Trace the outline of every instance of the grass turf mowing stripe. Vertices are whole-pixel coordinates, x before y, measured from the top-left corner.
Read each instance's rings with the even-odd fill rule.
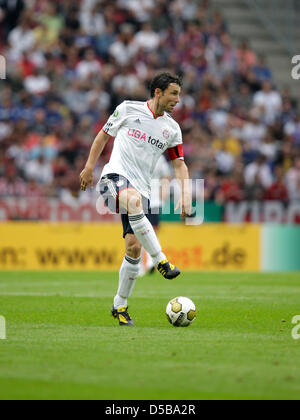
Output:
[[[300,399],[300,369],[297,363],[300,342],[291,339],[292,317],[300,313],[299,299],[300,273],[276,274],[192,273],[184,274],[175,281],[169,282],[156,275],[139,279],[130,304],[130,312],[137,326],[131,329],[121,329],[108,313],[117,285],[117,273],[0,273],[0,315],[5,315],[7,322],[7,341],[0,341],[0,399],[199,399]],[[185,329],[171,327],[165,318],[164,310],[168,300],[179,295],[188,296],[196,302],[199,316],[191,327]]]

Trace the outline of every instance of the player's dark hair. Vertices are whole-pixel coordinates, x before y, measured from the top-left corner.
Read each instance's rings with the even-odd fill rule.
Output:
[[[155,94],[155,90],[158,88],[164,91],[168,88],[170,84],[174,83],[180,86],[181,87],[182,86],[182,82],[179,76],[173,76],[169,73],[162,73],[158,75],[151,81],[150,86],[150,90],[151,98],[154,98]]]

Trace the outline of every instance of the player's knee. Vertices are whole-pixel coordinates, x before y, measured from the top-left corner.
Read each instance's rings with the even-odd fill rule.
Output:
[[[137,191],[129,189],[128,189],[121,192],[119,198],[119,203],[121,207],[126,209],[127,210],[129,214],[133,214],[140,213],[143,209],[142,204],[142,200],[141,196]]]
[[[131,214],[135,214],[139,213],[143,210],[142,205],[142,200],[140,195],[138,194],[132,194],[129,199],[128,202],[128,213]]]

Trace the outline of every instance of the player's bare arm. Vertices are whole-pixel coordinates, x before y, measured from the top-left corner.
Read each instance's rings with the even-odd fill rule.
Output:
[[[91,148],[88,160],[83,171],[81,172],[80,176],[81,190],[86,190],[87,186],[93,187],[93,172],[96,164],[103,151],[106,144],[110,137],[108,134],[107,135],[102,129],[95,139]]]
[[[171,161],[174,169],[175,175],[180,185],[181,189],[181,199],[177,205],[176,210],[181,206],[182,206],[181,218],[189,217],[192,213],[192,200],[190,188],[190,181],[189,172],[187,167],[184,161],[180,159]]]

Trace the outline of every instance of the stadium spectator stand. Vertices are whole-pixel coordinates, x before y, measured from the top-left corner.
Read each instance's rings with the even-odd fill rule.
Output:
[[[125,99],[146,100],[148,95],[148,85],[153,76],[162,69],[179,74],[183,79],[182,101],[173,114],[183,130],[185,156],[192,178],[204,178],[206,183],[206,200],[221,203],[229,201],[279,199],[286,203],[300,199],[300,116],[296,101],[289,90],[278,91],[272,79],[272,70],[267,67],[263,57],[257,57],[245,40],[235,46],[221,11],[215,10],[209,0],[196,1],[184,0],[67,0],[54,2],[45,0],[17,0],[14,10],[8,10],[8,2],[0,0],[0,52],[7,60],[7,79],[0,82],[0,198],[34,196],[86,202],[79,191],[78,176],[83,166],[91,142],[116,106]],[[110,142],[99,162],[98,173],[109,157],[112,146]]]

